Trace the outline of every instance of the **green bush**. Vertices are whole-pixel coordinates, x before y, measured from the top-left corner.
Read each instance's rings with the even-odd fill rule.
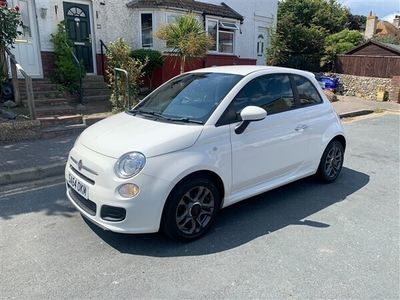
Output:
[[[55,34],[51,34],[51,38],[50,41],[54,44],[55,63],[55,67],[54,81],[60,84],[64,87],[70,92],[74,94],[78,92],[79,86],[78,81],[86,75],[86,72],[82,60],[81,63],[81,71],[75,62],[72,52],[73,50],[73,43],[69,38],[63,21],[58,24],[57,32]]]
[[[122,111],[125,109],[128,99],[124,96],[127,94],[126,87],[126,80],[123,75],[119,76],[118,85],[115,84],[114,75],[114,68],[120,68],[126,70],[129,75],[129,83],[130,103],[136,104],[138,101],[137,97],[138,93],[138,86],[141,82],[144,73],[144,69],[147,64],[148,58],[143,61],[130,57],[130,53],[131,51],[124,39],[120,38],[114,42],[110,43],[106,52],[107,64],[107,68],[106,72],[109,79],[109,84],[113,91],[110,99],[114,111]],[[119,93],[117,98],[116,92],[117,88]]]
[[[340,32],[327,36],[325,40],[325,54],[321,60],[321,66],[327,65],[332,62],[336,59],[337,55],[345,53],[349,51],[364,41],[363,36],[359,31],[355,30],[350,30],[346,28]]]
[[[150,84],[150,91],[152,88],[152,76],[153,72],[162,66],[164,62],[161,52],[156,50],[148,49],[137,49],[131,51],[130,56],[135,59],[138,60],[144,64],[145,64],[145,67],[143,68],[144,74],[148,79]]]
[[[18,31],[18,26],[22,25],[19,12],[19,7],[11,8],[7,7],[4,3],[0,3],[0,86],[1,88],[1,83],[7,80],[8,76],[6,73],[7,69],[5,66],[5,58],[4,54],[7,47],[13,47],[14,42],[16,37],[22,32]]]
[[[163,65],[163,58],[161,52],[156,50],[148,49],[137,49],[131,51],[130,56],[131,57],[141,62],[146,65],[143,69],[143,70],[146,76],[147,76],[151,75],[154,71]]]

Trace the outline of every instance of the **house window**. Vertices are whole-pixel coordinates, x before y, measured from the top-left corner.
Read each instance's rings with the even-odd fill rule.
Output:
[[[210,51],[217,51],[217,37],[218,25],[217,21],[209,20],[208,22],[207,31],[208,33],[214,41],[214,45],[213,48],[210,48]]]
[[[264,51],[264,36],[263,34],[259,34],[258,36],[257,49],[257,56],[261,57],[262,55],[263,57]]]
[[[215,43],[214,47],[209,50],[221,53],[234,54],[234,45],[235,31],[239,29],[235,22],[222,21],[212,20],[207,20],[207,30],[208,34],[212,37]]]
[[[153,18],[152,13],[142,13],[141,16],[141,40],[142,48],[152,48],[153,46]]]
[[[21,29],[21,37],[30,38],[32,37],[30,19],[29,9],[29,5],[28,2],[25,0],[20,0],[19,2],[21,18],[22,24]]]

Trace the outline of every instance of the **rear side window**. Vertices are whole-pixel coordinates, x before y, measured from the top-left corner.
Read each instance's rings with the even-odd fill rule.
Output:
[[[322,103],[322,100],[317,90],[313,84],[306,78],[302,76],[294,75],[293,74],[294,81],[297,88],[299,98],[299,102],[301,107]]]
[[[231,103],[226,112],[221,122],[225,124],[240,121],[240,111],[247,106],[257,106],[266,110],[269,115],[284,112],[295,108],[294,94],[292,90],[289,75],[277,74],[275,75],[267,75],[256,78],[251,81],[245,86],[244,86]]]

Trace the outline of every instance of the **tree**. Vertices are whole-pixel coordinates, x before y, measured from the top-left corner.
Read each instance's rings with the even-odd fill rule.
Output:
[[[344,30],[349,13],[350,12],[335,0],[284,0],[278,3],[278,19],[276,32],[272,36],[271,46],[267,51],[267,63],[316,71],[320,69],[320,61],[324,53],[325,38],[329,35]]]
[[[400,38],[394,36],[388,35],[384,36],[376,36],[372,39],[378,42],[392,44],[396,45],[400,45]]]
[[[21,33],[17,28],[22,25],[19,12],[19,7],[17,6],[13,8],[8,8],[5,2],[0,2],[0,85],[7,77],[6,73],[4,54],[5,56],[5,49],[8,47],[13,47],[14,42],[16,37]]]
[[[209,49],[214,45],[214,41],[204,30],[202,25],[191,13],[177,18],[175,23],[162,25],[155,35],[166,42],[168,48],[171,48],[171,52],[177,55],[180,59],[180,73],[184,72],[185,63],[189,58],[198,57],[204,57]]]
[[[364,29],[365,29],[367,18],[366,16],[360,15],[354,15],[350,13],[347,20],[346,27],[350,30],[355,30],[360,31]]]
[[[338,33],[328,36],[325,41],[325,54],[321,61],[321,65],[325,65],[334,61],[337,55],[347,52],[354,48],[356,46],[363,42],[363,35],[359,31],[355,30],[350,30],[346,28]]]

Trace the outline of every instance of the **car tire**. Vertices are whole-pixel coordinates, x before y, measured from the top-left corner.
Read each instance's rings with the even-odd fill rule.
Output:
[[[220,208],[221,198],[220,194],[215,184],[207,178],[199,177],[192,177],[178,184],[173,190],[168,198],[164,208],[161,226],[162,231],[169,237],[174,240],[188,242],[196,239],[202,236],[208,231],[215,219]]]
[[[325,150],[323,154],[318,168],[317,175],[319,179],[323,182],[327,183],[331,183],[335,181],[339,175],[342,169],[344,158],[344,149],[342,144],[336,140],[332,140],[328,145]]]

